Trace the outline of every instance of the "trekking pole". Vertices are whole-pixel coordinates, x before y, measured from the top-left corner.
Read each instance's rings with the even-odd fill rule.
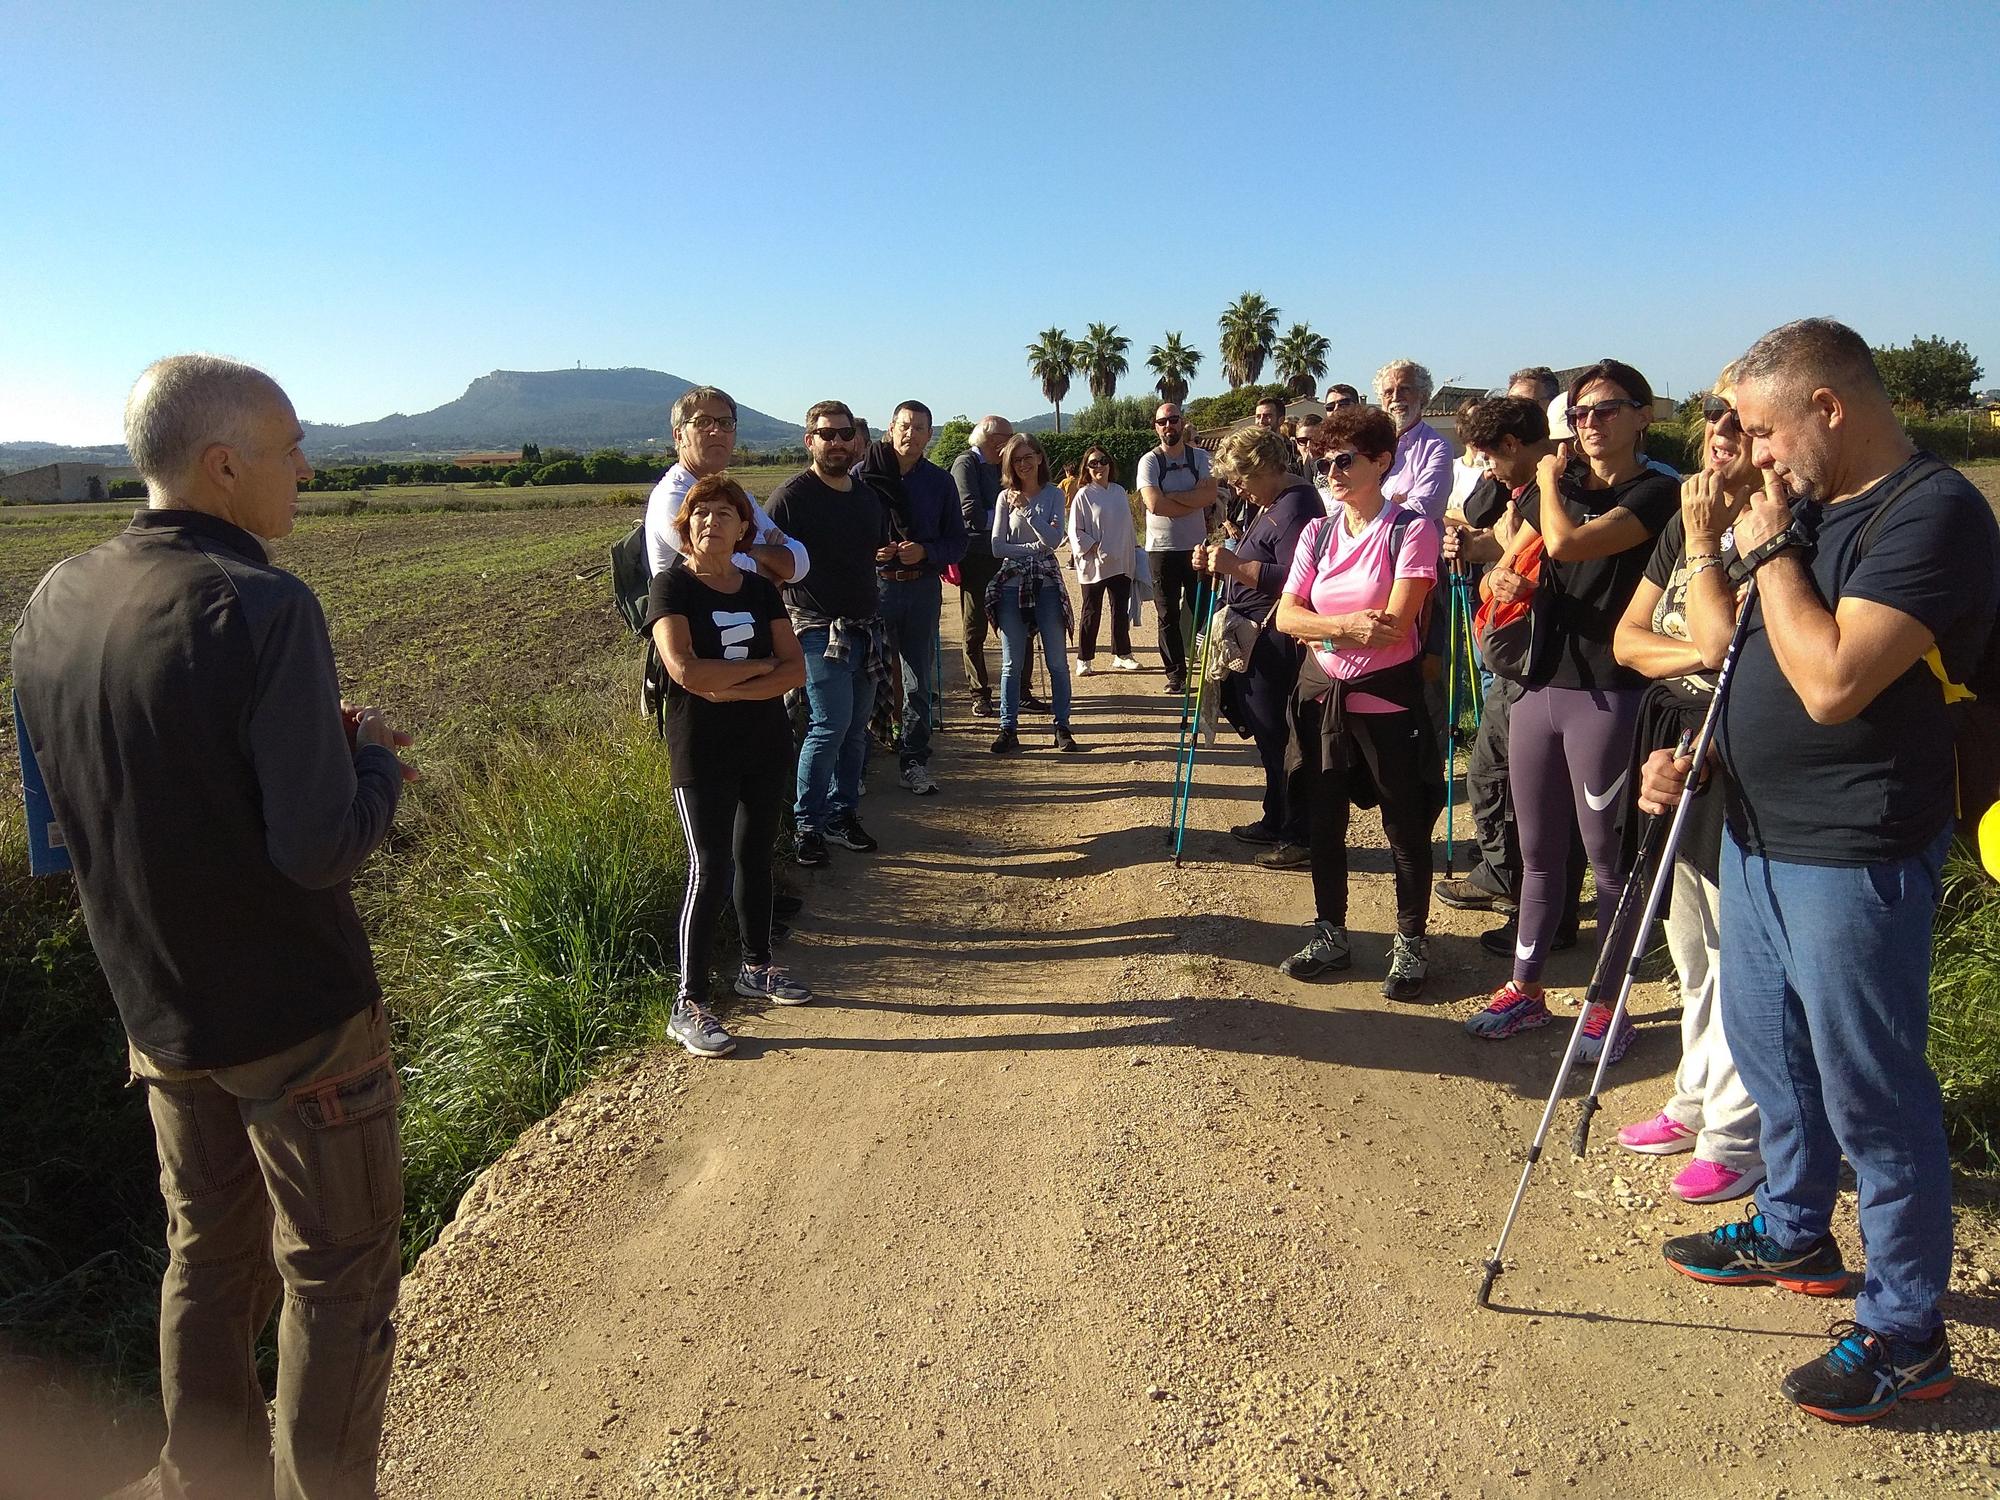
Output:
[[[1182,792],[1180,772],[1185,755],[1186,744],[1191,732],[1189,715],[1191,692],[1195,686],[1186,675],[1188,666],[1184,649],[1182,664],[1184,678],[1180,722],[1175,751],[1175,776],[1170,808],[1170,826],[1168,832],[1170,839],[1176,837],[1174,832]],[[1197,612],[1205,603],[1209,588],[1208,576],[1204,574],[1197,586]]]
[[[1601,1003],[1606,965],[1616,948],[1645,882],[1645,871],[1656,848],[1670,861],[1695,793],[1691,785],[1683,794],[1671,821],[1657,816],[1650,819],[1612,919],[1604,934],[1597,958],[1555,1080],[1491,1258],[1486,1263],[1476,1305],[1487,1308],[1495,1281],[1502,1274],[1505,1248],[1519,1214],[1583,1039],[1584,1027],[1592,1004]],[[1693,781],[1712,742],[1725,694],[1746,631],[1755,580],[1743,603],[1718,676],[1715,692],[1694,745]],[[1628,961],[1611,1027],[1596,1075],[1600,1085],[1610,1054],[1610,1043],[1637,972],[1637,957]],[[1647,921],[1632,937],[1636,949],[1658,908],[1658,890],[1663,883],[1656,878],[1653,893],[1645,902]],[[1588,1122],[1587,1114],[1577,1137],[1578,1155]],[[1597,1101],[1594,1092],[1589,1104],[1593,1112]]]
[[[1600,1105],[1600,1095],[1611,1056],[1609,1041],[1624,1018],[1644,955],[1644,941],[1651,929],[1670,881],[1668,877],[1695,795],[1692,786],[1683,792],[1668,828],[1655,878],[1638,928],[1634,936],[1613,1011],[1606,1046],[1600,1057],[1573,1136],[1572,1149],[1577,1158],[1586,1154],[1591,1122]],[[1691,781],[1697,778],[1718,730],[1721,711],[1747,626],[1751,603],[1756,595],[1754,573],[1717,677],[1715,691],[1692,745]]]
[[[1199,741],[1199,728],[1204,698],[1209,688],[1209,668],[1213,647],[1214,632],[1206,622],[1202,634],[1198,665],[1200,673],[1195,695],[1194,727],[1196,731],[1190,735],[1186,751],[1186,760],[1174,842],[1174,862],[1177,869],[1181,866],[1182,850],[1189,811],[1195,756]]]
[[[1454,789],[1459,736],[1457,703],[1459,611],[1458,606],[1457,565],[1454,559],[1447,577],[1448,592],[1447,599],[1448,616],[1447,647],[1444,665],[1446,675],[1445,692],[1447,717],[1445,726],[1444,749],[1447,796],[1447,828],[1444,875],[1447,880],[1455,879],[1455,806]]]
[[[933,732],[941,731],[946,727],[942,710],[942,663],[941,624],[934,624],[933,639],[931,715],[931,728]]]

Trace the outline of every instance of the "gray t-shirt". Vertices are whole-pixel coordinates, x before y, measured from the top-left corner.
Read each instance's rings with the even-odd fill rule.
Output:
[[[1210,457],[1206,451],[1190,443],[1185,445],[1179,457],[1168,459],[1158,447],[1148,451],[1139,461],[1136,484],[1142,489],[1151,485],[1167,495],[1184,494],[1196,488],[1210,474]],[[1189,552],[1204,542],[1209,531],[1206,511],[1171,517],[1146,514],[1146,550],[1153,552]]]

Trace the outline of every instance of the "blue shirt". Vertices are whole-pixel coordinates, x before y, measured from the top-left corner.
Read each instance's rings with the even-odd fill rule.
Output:
[[[968,540],[956,485],[946,471],[922,457],[901,479],[909,504],[912,535],[908,538],[922,544],[926,551],[925,564],[938,570],[961,561],[968,551]]]

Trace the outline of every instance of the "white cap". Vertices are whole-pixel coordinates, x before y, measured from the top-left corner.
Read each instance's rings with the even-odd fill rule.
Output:
[[[1548,406],[1548,421],[1551,439],[1559,441],[1572,438],[1574,434],[1567,417],[1568,398],[1566,393],[1554,397]]]

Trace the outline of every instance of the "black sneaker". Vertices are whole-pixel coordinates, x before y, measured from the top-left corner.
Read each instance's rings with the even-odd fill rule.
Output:
[[[1164,681],[1163,690],[1167,695],[1182,695],[1185,691],[1185,683],[1183,679],[1174,678],[1170,676]]]
[[[868,834],[853,814],[849,814],[828,821],[824,834],[831,841],[858,852],[873,852],[879,848],[879,842]]]
[[[1033,692],[1023,690],[1021,697],[1021,706],[1025,709],[1032,712],[1046,712],[1050,711],[1050,705]]]
[[[1314,979],[1326,973],[1347,968],[1351,965],[1351,950],[1346,929],[1316,919],[1312,939],[1303,949],[1282,961],[1279,966],[1281,972],[1295,979]]]
[[[1311,852],[1309,846],[1290,842],[1281,842],[1253,857],[1253,863],[1264,868],[1276,870],[1287,870],[1308,867],[1311,861]]]
[[[1063,725],[1055,726],[1053,741],[1055,749],[1062,752],[1078,752],[1079,747],[1069,728]]]
[[[1786,1250],[1767,1235],[1767,1222],[1761,1212],[1754,1211],[1741,1220],[1722,1225],[1711,1232],[1675,1237],[1665,1242],[1662,1254],[1673,1268],[1694,1279],[1717,1285],[1772,1285],[1805,1295],[1834,1296],[1850,1292],[1854,1277],[1844,1266],[1834,1238],[1829,1234],[1801,1250]]]
[[[1005,727],[989,746],[991,753],[1002,754],[1017,753],[1021,748],[1016,730]]]
[[[990,696],[976,695],[971,700],[970,711],[974,717],[989,718],[993,716],[994,708]]]
[[[1518,930],[1516,921],[1510,918],[1504,925],[1482,934],[1479,939],[1482,948],[1495,955],[1510,958],[1515,957]],[[1558,929],[1551,941],[1550,950],[1556,952],[1567,951],[1575,948],[1578,941],[1576,928]]]
[[[824,866],[828,861],[827,843],[818,831],[802,827],[797,833],[794,859],[798,865],[806,867]]]
[[[1280,832],[1261,821],[1232,826],[1229,831],[1232,837],[1242,842],[1259,845],[1277,845],[1285,841]]]
[[[1859,1423],[1876,1419],[1904,1399],[1926,1400],[1944,1396],[1957,1385],[1948,1342],[1942,1326],[1926,1341],[1915,1343],[1890,1339],[1853,1321],[1842,1321],[1828,1330],[1838,1338],[1827,1354],[1791,1371],[1780,1384],[1785,1397],[1810,1413],[1836,1423]]]

